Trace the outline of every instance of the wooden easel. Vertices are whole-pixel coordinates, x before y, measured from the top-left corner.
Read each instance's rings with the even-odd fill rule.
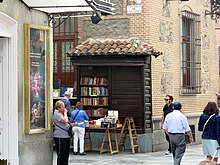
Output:
[[[137,149],[138,153],[140,153],[140,147],[138,139],[138,137],[135,126],[134,122],[133,117],[126,117],[124,121],[124,123],[121,130],[119,141],[119,149],[120,147],[123,152],[124,150],[124,145],[126,140],[127,134],[129,134],[131,146],[132,151],[133,155],[135,153],[135,149]]]
[[[102,152],[107,152],[109,151],[111,155],[116,154],[114,153],[119,153],[117,138],[116,131],[117,128],[116,127],[114,128],[106,128],[105,131],[102,143],[100,150],[100,154],[104,153]],[[108,144],[108,148],[110,149],[104,150],[104,145],[107,144]],[[112,143],[115,143],[115,149],[113,149],[113,147]]]

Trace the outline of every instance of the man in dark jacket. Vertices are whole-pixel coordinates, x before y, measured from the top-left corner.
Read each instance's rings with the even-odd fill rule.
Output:
[[[71,104],[69,100],[71,96],[71,92],[67,91],[64,93],[64,98],[60,101],[64,102],[65,107],[67,110],[67,116],[70,117],[71,116],[70,107],[71,109]]]

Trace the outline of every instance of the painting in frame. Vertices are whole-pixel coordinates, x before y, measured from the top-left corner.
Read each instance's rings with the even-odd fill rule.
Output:
[[[43,133],[50,130],[50,30],[48,27],[40,26],[36,25],[24,24],[24,93],[25,127],[25,133],[28,134]]]

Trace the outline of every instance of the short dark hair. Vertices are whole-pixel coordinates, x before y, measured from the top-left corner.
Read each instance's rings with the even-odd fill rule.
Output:
[[[170,101],[171,99],[171,103],[174,99],[173,96],[169,95],[166,95],[167,98],[168,96]]]
[[[83,108],[83,103],[78,101],[76,104],[76,108]]]
[[[170,95],[169,97],[172,103],[173,99],[174,100],[173,96]]]

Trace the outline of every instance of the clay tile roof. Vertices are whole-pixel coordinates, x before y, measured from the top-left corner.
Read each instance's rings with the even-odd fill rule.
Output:
[[[137,37],[131,37],[133,38],[119,39],[103,38],[93,39],[91,38],[85,41],[67,53],[69,56],[73,56],[98,55],[153,55],[156,57],[160,55],[161,55],[161,53],[157,51],[155,51],[151,45]]]

